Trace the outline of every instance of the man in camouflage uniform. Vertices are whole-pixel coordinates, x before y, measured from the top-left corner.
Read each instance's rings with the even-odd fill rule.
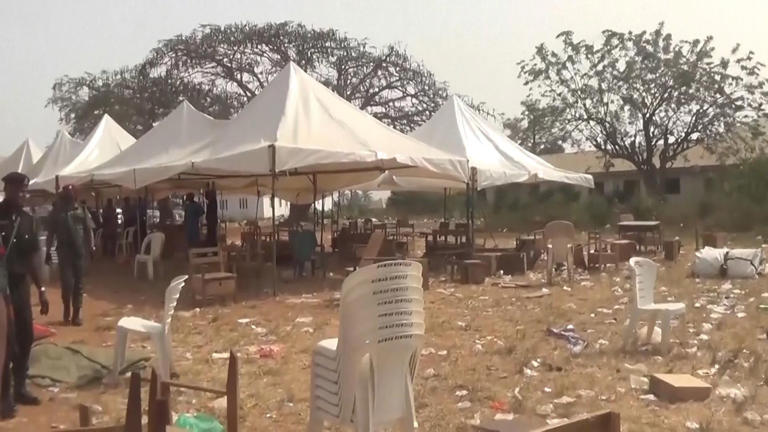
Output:
[[[82,326],[81,312],[83,297],[83,277],[85,258],[92,257],[94,252],[93,223],[86,209],[77,204],[74,186],[68,185],[63,188],[59,195],[57,203],[49,217],[49,225],[47,243],[46,263],[51,263],[51,249],[55,238],[59,266],[63,306],[63,316],[65,324],[70,322],[74,326]]]
[[[30,292],[27,276],[31,277],[38,290],[41,315],[47,315],[49,306],[45,288],[42,283],[40,247],[38,234],[33,217],[23,209],[22,198],[26,190],[29,180],[27,176],[16,171],[3,177],[5,198],[0,204],[0,252],[2,263],[4,281],[0,281],[0,288],[9,305],[7,320],[0,325],[8,325],[7,354],[3,365],[2,384],[0,388],[0,417],[6,420],[15,416],[15,403],[27,405],[38,405],[41,401],[26,389],[26,381],[33,336],[33,328]],[[12,379],[14,394],[10,394]],[[12,375],[10,368],[12,362]]]

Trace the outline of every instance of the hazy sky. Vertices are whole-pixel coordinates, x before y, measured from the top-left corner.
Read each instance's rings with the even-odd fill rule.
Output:
[[[44,106],[54,79],[65,74],[73,75],[138,63],[159,39],[189,31],[201,23],[223,24],[238,21],[262,22],[292,20],[318,27],[336,27],[355,37],[366,37],[379,46],[393,41],[403,43],[412,55],[422,60],[442,80],[448,81],[455,92],[469,95],[507,113],[517,113],[524,91],[517,77],[517,62],[531,55],[536,44],[553,41],[555,34],[566,29],[574,30],[579,37],[595,39],[603,29],[651,29],[662,20],[678,39],[714,35],[717,46],[729,48],[738,42],[755,51],[762,60],[768,58],[768,1],[704,0],[612,0],[592,1],[570,0],[379,0],[236,1],[186,0],[0,0],[0,154],[7,154],[28,136],[42,146],[49,144],[58,126],[56,112]]]

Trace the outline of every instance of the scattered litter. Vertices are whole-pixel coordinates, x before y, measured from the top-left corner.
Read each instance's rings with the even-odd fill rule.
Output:
[[[524,376],[527,377],[533,377],[538,376],[538,372],[532,370],[527,368],[523,368]]]
[[[314,298],[303,297],[299,298],[290,298],[286,300],[286,303],[292,304],[307,303],[320,303],[321,301],[320,299]]]
[[[639,397],[640,399],[645,401],[648,402],[654,402],[658,400],[655,395],[651,394],[646,394]]]
[[[470,393],[466,390],[458,390],[455,392],[455,396],[460,397],[460,398],[468,395]]]
[[[437,355],[441,356],[445,356],[449,353],[448,352],[447,350],[442,350],[437,352]]]
[[[538,298],[546,296],[551,294],[551,291],[546,288],[542,288],[540,291],[533,293],[525,294],[521,297],[528,299]]]
[[[632,389],[637,390],[648,391],[650,387],[650,383],[648,378],[636,375],[630,375],[630,385]]]
[[[700,425],[697,423],[693,421],[686,421],[685,426],[687,430],[694,431],[699,431],[700,429]]]
[[[263,335],[269,332],[268,331],[266,328],[261,327],[251,326],[251,327],[254,331],[256,333],[259,335]]]
[[[701,327],[702,334],[703,333],[708,333],[712,330],[714,326],[712,324],[708,323],[703,323]]]
[[[467,401],[462,401],[457,404],[457,408],[462,409],[467,409],[471,407],[472,406],[471,402]]]
[[[180,414],[174,425],[184,430],[193,431],[218,432],[223,432],[224,428],[218,421],[217,419],[209,415],[202,413],[197,413],[193,415],[187,414]]]
[[[623,367],[625,371],[629,372],[629,373],[643,376],[648,375],[648,370],[647,366],[641,363],[640,363],[633,365],[625,363]]]
[[[425,348],[421,350],[421,355],[424,356],[432,354],[435,354],[436,352],[434,348]]]
[[[314,329],[310,327],[305,327],[301,329],[301,332],[307,334],[312,334],[314,333]]]
[[[300,317],[296,318],[295,322],[297,323],[301,323],[306,324],[313,322],[313,317],[309,316],[305,316],[307,317]]]
[[[560,339],[565,340],[568,344],[571,354],[576,355],[581,353],[587,345],[587,341],[585,340],[576,333],[574,326],[569,324],[559,329],[547,328],[547,334]]]
[[[552,415],[554,411],[554,406],[551,404],[543,404],[545,405],[540,405],[536,407],[535,411],[537,415],[544,416],[546,417]]]
[[[427,379],[435,377],[438,375],[436,371],[432,368],[429,368],[424,372],[423,376]]]
[[[549,425],[554,425],[565,422],[568,420],[564,418],[555,418],[553,419],[547,419],[546,422]]]
[[[661,329],[658,326],[654,327],[650,341],[646,342],[647,340],[647,326],[644,326],[639,329],[637,333],[639,339],[644,343],[649,343],[652,345],[657,345],[661,343],[662,335]]]
[[[578,390],[577,393],[580,397],[585,399],[595,397],[596,393],[594,391],[586,389],[581,389],[583,390]]]
[[[472,349],[473,353],[477,353],[476,354],[484,351],[484,350],[481,344],[475,344]]]
[[[247,318],[242,318],[237,320],[237,322],[240,324],[247,324],[254,320],[255,319]]]
[[[761,419],[762,420],[760,415],[753,411],[748,411],[744,413],[742,417],[745,423],[755,428],[759,427],[761,423]]]
[[[218,413],[226,413],[227,407],[227,396],[223,396],[217,399],[216,399],[209,404],[210,409],[211,408]]]
[[[507,421],[512,420],[516,417],[513,413],[498,413],[494,415],[494,420],[498,420],[502,421],[507,420]]]
[[[211,354],[211,359],[215,360],[228,359],[229,359],[229,352],[215,352]]]
[[[465,331],[470,329],[470,327],[468,323],[460,321],[458,321],[457,324],[462,330],[466,330]]]
[[[576,400],[573,398],[567,396],[563,396],[559,398],[554,400],[553,399],[553,403],[559,405],[568,405],[574,403]]]
[[[493,401],[490,405],[490,409],[491,409],[497,413],[497,416],[502,413],[507,413],[511,410],[510,409],[508,402],[504,401]],[[508,414],[512,415],[511,413]]]
[[[716,390],[717,395],[722,398],[727,398],[738,404],[743,403],[748,393],[741,385],[734,382],[727,376],[724,376],[720,381]]]

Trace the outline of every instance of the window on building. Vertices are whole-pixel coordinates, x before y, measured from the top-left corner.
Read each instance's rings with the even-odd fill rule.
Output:
[[[623,181],[622,190],[622,194],[624,198],[624,202],[631,200],[635,195],[638,185],[638,181],[636,180],[628,179]]]
[[[714,191],[715,185],[715,181],[713,177],[709,176],[708,176],[704,178],[704,189],[706,192],[710,192]]]
[[[668,195],[680,195],[681,191],[680,177],[675,177],[673,178],[669,178],[665,179],[664,188],[664,193]]]
[[[594,184],[594,192],[598,194],[603,195],[605,194],[605,183],[602,181],[595,181]]]

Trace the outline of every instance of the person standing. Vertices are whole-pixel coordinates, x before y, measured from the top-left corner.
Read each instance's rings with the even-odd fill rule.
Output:
[[[218,216],[218,204],[215,189],[210,189],[206,191],[206,227],[206,246],[211,247],[217,247],[218,243],[218,225],[219,221]]]
[[[109,198],[106,202],[106,206],[102,211],[102,243],[104,256],[115,257],[118,228],[118,223],[117,210],[114,205],[113,199]]]
[[[0,204],[0,256],[0,266],[5,274],[0,277],[0,290],[5,298],[9,300],[10,306],[7,310],[9,319],[5,321],[7,332],[6,357],[3,363],[2,382],[0,386],[0,417],[7,419],[15,417],[16,411],[15,404],[30,405],[40,405],[40,399],[30,393],[26,386],[26,381],[32,344],[34,339],[29,281],[28,275],[37,288],[41,315],[48,315],[49,304],[42,278],[39,238],[34,219],[23,208],[22,198],[29,182],[28,177],[22,173],[12,172],[3,177],[5,198]],[[11,395],[11,380],[13,384],[13,395]]]
[[[63,319],[65,324],[71,322],[75,326],[82,326],[81,312],[83,297],[83,282],[84,262],[87,258],[86,253],[92,258],[94,251],[94,243],[92,225],[88,212],[83,208],[77,205],[74,185],[66,185],[59,194],[59,201],[55,211],[50,215],[47,241],[46,264],[50,264],[53,239],[57,240],[57,253],[59,264],[63,306]]]
[[[195,197],[193,193],[189,193],[185,196],[184,215],[184,219],[185,231],[188,248],[192,248],[199,247],[200,241],[200,218],[205,214],[205,210],[200,204],[195,201]]]

